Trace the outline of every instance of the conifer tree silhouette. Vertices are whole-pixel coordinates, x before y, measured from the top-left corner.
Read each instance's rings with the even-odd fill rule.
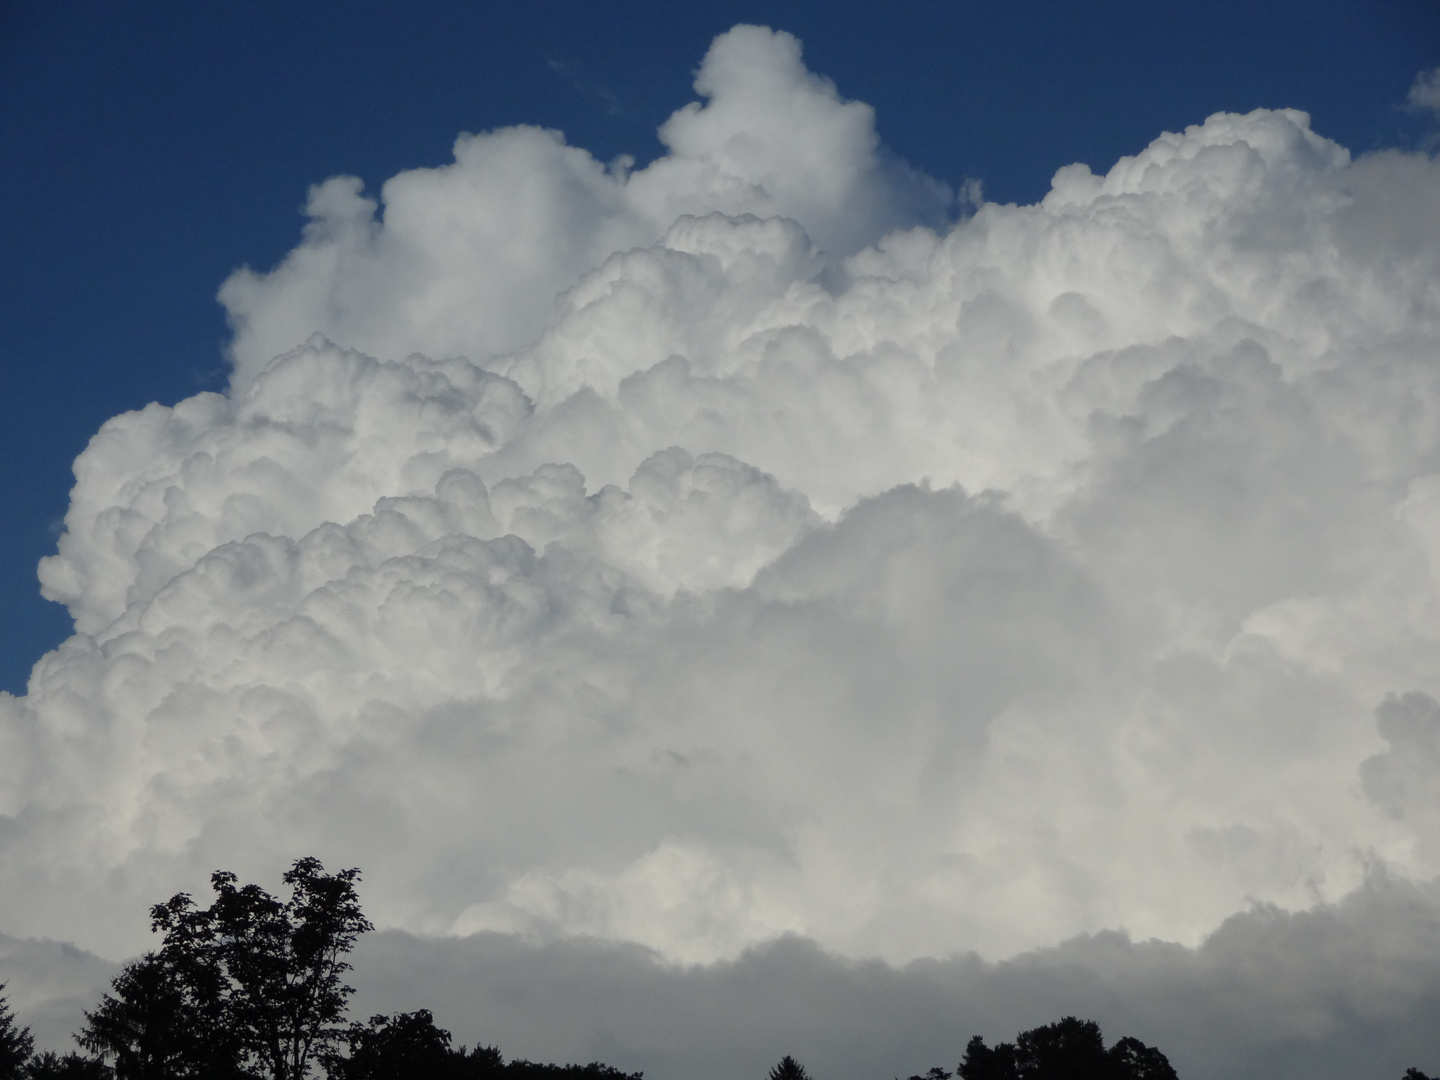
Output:
[[[4,994],[5,984],[0,984],[0,1080],[22,1080],[25,1067],[33,1051],[33,1038],[28,1027],[19,1026]]]
[[[768,1076],[768,1080],[811,1080],[808,1073],[803,1066],[790,1055],[786,1055],[771,1070]]]

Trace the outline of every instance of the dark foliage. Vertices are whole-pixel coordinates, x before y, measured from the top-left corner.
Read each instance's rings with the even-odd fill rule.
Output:
[[[356,891],[357,869],[327,875],[318,859],[299,859],[283,877],[292,894],[283,902],[256,885],[239,886],[235,874],[219,871],[210,878],[216,900],[203,910],[184,892],[151,909],[152,930],[163,934],[162,948],[126,966],[86,1022],[76,1041],[97,1057],[43,1055],[31,1062],[31,1073],[0,1072],[0,1080],[305,1080],[318,1064],[334,1080],[643,1080],[641,1072],[630,1074],[599,1063],[560,1066],[519,1060],[506,1063],[495,1047],[451,1048],[451,1034],[437,1027],[429,1010],[372,1017],[367,1024],[342,1025],[351,988],[342,981],[350,966],[344,959],[361,935],[373,928],[361,911]],[[28,1031],[16,1031],[0,996],[0,1041],[11,1030],[22,1065],[32,1050]]]
[[[1179,1080],[1167,1059],[1159,1050],[1130,1037],[1123,1038],[1107,1050],[1099,1027],[1094,1021],[1081,1021],[1074,1016],[1021,1033],[1013,1043],[1000,1043],[991,1049],[980,1036],[972,1038],[957,1071],[960,1080]]]
[[[1411,1066],[1406,1072],[1402,1080],[1434,1080],[1426,1074]]]
[[[164,934],[162,949],[126,967],[76,1038],[84,1048],[100,1055],[114,1057],[116,1080],[235,1080],[260,1076],[275,1080],[303,1080],[313,1061],[345,1035],[340,1025],[351,989],[341,979],[350,966],[342,959],[371,925],[361,913],[355,889],[356,869],[327,875],[318,859],[299,859],[283,877],[292,894],[284,903],[256,885],[237,886],[235,874],[218,871],[210,880],[217,897],[211,907],[201,910],[187,893],[151,908],[152,929]]]
[[[114,1073],[99,1058],[88,1058],[72,1052],[61,1056],[48,1051],[33,1057],[24,1074],[26,1080],[112,1080]]]
[[[1015,1043],[1000,1043],[992,1048],[987,1046],[983,1038],[975,1036],[968,1042],[964,1057],[956,1069],[961,1080],[1012,1080],[1019,1077]]]
[[[85,1024],[76,1038],[83,1048],[98,1056],[113,1056],[116,1080],[196,1080],[245,1076],[240,1067],[241,1047],[228,1025],[224,1023],[221,1005],[205,996],[210,987],[191,970],[187,958],[161,950],[126,965],[112,983],[112,993],[105,995],[94,1011],[85,1012]]]
[[[33,1038],[28,1027],[19,1026],[3,993],[6,984],[0,984],[0,1080],[22,1080],[25,1066],[33,1051]]]
[[[488,1077],[502,1075],[506,1068],[506,1063],[498,1048],[491,1046],[478,1046],[467,1052],[463,1046],[457,1051],[453,1052],[454,1056],[452,1060],[459,1061],[458,1075],[464,1077]]]
[[[1132,1037],[1122,1037],[1110,1050],[1109,1054],[1119,1068],[1119,1076],[1141,1080],[1178,1080],[1177,1076],[1164,1054],[1157,1048],[1149,1046]]]
[[[536,1063],[522,1059],[509,1062],[494,1074],[481,1072],[459,1074],[467,1080],[487,1080],[491,1076],[502,1076],[507,1080],[642,1080],[643,1072],[628,1073],[608,1065],[596,1062],[583,1065],[572,1064],[562,1065]]]
[[[173,950],[194,967],[206,990],[204,1001],[214,1004],[250,1059],[273,1080],[298,1080],[306,1076],[311,1059],[339,1039],[346,1002],[353,990],[340,980],[351,966],[342,959],[371,924],[361,913],[355,887],[360,872],[352,869],[328,876],[317,858],[299,859],[282,879],[291,889],[291,899],[283,903],[255,884],[237,888],[235,874],[219,871],[210,879],[217,898],[209,910],[198,911],[185,893],[152,909],[152,927],[165,932],[165,950]]]
[[[431,1012],[422,1009],[412,1013],[397,1013],[393,1018],[381,1015],[371,1017],[368,1024],[352,1024],[345,1037],[349,1053],[345,1058],[331,1052],[324,1057],[326,1073],[333,1080],[438,1080],[456,1075],[452,1067],[459,1055],[450,1049],[451,1034],[435,1026]]]
[[[328,1052],[323,1060],[329,1080],[642,1080],[642,1073],[627,1074],[601,1063],[562,1066],[518,1060],[507,1063],[496,1047],[451,1048],[452,1035],[434,1024],[432,1013],[424,1009],[392,1016],[373,1016],[367,1024],[353,1024],[345,1034],[348,1056]]]
[[[803,1066],[790,1055],[785,1055],[777,1065],[772,1068],[768,1076],[768,1080],[810,1080],[809,1075]]]

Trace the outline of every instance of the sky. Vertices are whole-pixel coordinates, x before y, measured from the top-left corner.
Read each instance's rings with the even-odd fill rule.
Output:
[[[146,906],[225,867],[269,883],[300,854],[364,868],[366,909],[383,931],[362,947],[357,1007],[430,1008],[460,1036],[535,1058],[599,1059],[658,1078],[757,1074],[785,1052],[838,1080],[953,1066],[971,1033],[997,1038],[1074,1011],[1163,1047],[1185,1077],[1393,1075],[1440,1065],[1431,1017],[1440,1001],[1440,164],[1440,4],[1405,2],[1147,7],[1124,4],[643,4],[12,4],[0,16],[0,326],[5,397],[0,675],[0,980],[53,1044],[121,960],[147,947]]]

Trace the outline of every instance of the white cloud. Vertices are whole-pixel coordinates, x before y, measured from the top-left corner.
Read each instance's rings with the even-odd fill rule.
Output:
[[[1412,108],[1440,113],[1440,68],[1418,73],[1408,93],[1407,102]]]
[[[942,189],[884,155],[867,110],[804,69],[791,37],[739,27],[714,44],[695,84],[708,103],[680,110],[662,129],[670,153],[642,171],[607,170],[551,132],[517,128],[460,139],[456,164],[391,179],[382,220],[346,178],[316,188],[306,239],[274,272],[233,276],[221,294],[237,324],[233,389],[113,418],[81,457],[59,553],[41,566],[46,594],[70,605],[78,635],[38,664],[26,698],[0,697],[0,844],[13,881],[0,896],[0,926],[119,955],[144,944],[144,906],[225,866],[261,879],[301,853],[367,869],[367,906],[383,925],[428,935],[498,929],[553,943],[578,935],[644,945],[673,960],[714,961],[789,932],[848,957],[1005,956],[1108,928],[1193,944],[1254,901],[1297,911],[1347,896],[1377,864],[1419,880],[1437,875],[1430,737],[1393,719],[1392,693],[1438,696],[1440,412],[1440,166],[1422,154],[1352,157],[1291,111],[1214,116],[1096,174],[1072,164],[1037,206],[986,205],[950,228]]]
[[[796,38],[761,27],[741,26],[717,38],[698,70],[694,89],[706,99],[677,111],[659,131],[670,153],[635,173],[625,161],[604,167],[582,149],[567,146],[560,132],[522,126],[458,138],[453,166],[407,171],[382,187],[383,220],[355,177],[336,177],[311,189],[305,241],[268,275],[239,270],[219,293],[234,326],[234,385],[243,389],[268,362],[314,332],[387,360],[418,352],[437,358],[463,354],[479,362],[526,345],[551,320],[554,297],[614,253],[652,244],[682,215],[716,212],[794,218],[827,250],[841,255],[863,247],[898,225],[943,223],[953,197],[947,188],[881,152],[869,105],[841,100],[832,83],[805,70]]]

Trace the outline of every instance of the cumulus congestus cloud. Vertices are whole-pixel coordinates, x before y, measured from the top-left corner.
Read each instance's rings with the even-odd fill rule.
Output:
[[[269,275],[240,270],[219,294],[235,327],[233,383],[243,387],[276,355],[317,331],[371,353],[400,357],[416,351],[434,357],[464,355],[479,362],[528,344],[551,322],[555,297],[617,252],[654,244],[680,216],[716,213],[794,219],[829,252],[845,255],[872,243],[895,227],[945,222],[953,198],[950,190],[886,154],[878,142],[869,105],[841,99],[832,83],[804,69],[795,37],[745,25],[717,38],[698,71],[694,89],[707,100],[678,110],[658,132],[669,153],[641,171],[626,158],[606,167],[553,131],[523,126],[458,138],[453,166],[404,172],[383,185],[384,221],[356,178],[337,177],[311,190],[305,242]],[[720,241],[738,254],[747,244]]]
[[[554,133],[522,127],[460,138],[453,166],[400,174],[374,203],[350,177],[317,186],[303,243],[270,273],[237,272],[220,293],[235,325],[231,390],[114,417],[80,458],[60,551],[41,565],[45,594],[70,606],[77,635],[37,665],[25,698],[0,697],[0,842],[12,879],[0,899],[4,932],[74,940],[112,958],[143,946],[145,905],[223,865],[255,878],[303,852],[367,869],[367,907],[380,924],[423,935],[495,931],[640,943],[671,959],[717,961],[789,932],[842,954],[904,960],[972,948],[995,958],[1107,928],[1192,944],[1256,901],[1298,911],[1346,897],[1376,870],[1421,880],[1438,874],[1434,697],[1440,694],[1440,167],[1421,154],[1348,155],[1294,111],[1217,115],[1096,173],[1071,164],[1036,206],[986,204],[955,222],[950,193],[883,150],[870,111],[806,70],[790,36],[742,26],[716,40],[653,165],[604,167]]]

